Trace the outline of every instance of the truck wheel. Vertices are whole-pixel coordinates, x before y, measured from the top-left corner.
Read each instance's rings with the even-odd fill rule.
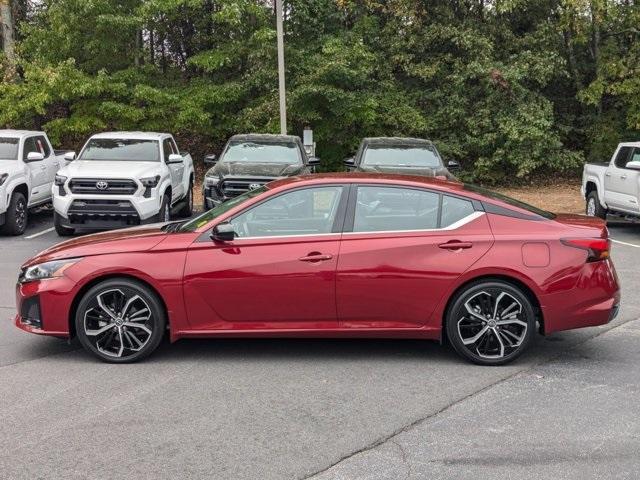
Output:
[[[66,236],[70,236],[74,234],[75,230],[71,228],[62,225],[62,217],[58,213],[54,211],[54,227],[57,234],[62,237]]]
[[[594,190],[589,193],[587,197],[586,204],[586,214],[589,216],[594,216],[598,217],[602,219],[606,219],[607,211],[600,203],[598,196],[597,191]]]
[[[27,201],[24,195],[20,192],[14,192],[11,197],[6,214],[5,224],[2,228],[2,233],[15,236],[23,234],[26,228],[28,219],[28,214]]]
[[[193,185],[194,184],[190,183],[188,192],[185,198],[184,206],[180,211],[180,216],[185,218],[190,217],[193,213]]]
[[[162,201],[160,209],[157,215],[156,221],[159,223],[169,222],[171,219],[171,212],[170,199],[168,195],[164,195]]]

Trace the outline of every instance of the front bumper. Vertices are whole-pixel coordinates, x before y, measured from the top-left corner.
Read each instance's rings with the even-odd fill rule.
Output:
[[[63,276],[58,278],[31,282],[16,285],[16,298],[17,314],[14,320],[15,325],[22,330],[31,333],[65,338],[69,337],[69,314],[71,310],[71,304],[76,283],[67,277]]]

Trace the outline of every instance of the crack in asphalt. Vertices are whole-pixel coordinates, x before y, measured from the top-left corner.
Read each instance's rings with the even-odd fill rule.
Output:
[[[419,426],[471,398],[479,394],[481,394],[497,386],[507,382],[520,375],[536,368],[554,361],[560,358],[568,352],[574,350],[578,347],[611,331],[634,321],[640,320],[640,316],[632,319],[622,321],[618,324],[606,327],[597,333],[582,340],[576,343],[564,351],[533,363],[529,366],[515,372],[514,373],[483,387],[448,404],[436,411],[399,428],[388,434],[379,438],[359,449],[347,454],[328,466],[322,469],[305,476],[299,478],[298,480],[307,480],[327,472],[336,466],[358,455],[372,450],[388,442],[392,442],[400,448],[403,456],[403,462],[407,462],[404,450],[400,446],[400,445],[394,438]]]

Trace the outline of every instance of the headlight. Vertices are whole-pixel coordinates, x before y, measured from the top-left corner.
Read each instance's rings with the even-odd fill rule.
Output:
[[[160,179],[160,175],[158,175],[154,177],[141,178],[140,181],[145,188],[153,188],[157,186]]]
[[[8,174],[5,173],[0,175],[0,186],[2,186],[4,184],[8,177]]]
[[[23,268],[20,273],[18,281],[21,283],[25,283],[40,280],[61,277],[66,269],[81,260],[81,258],[75,258],[73,259],[69,259],[53,261],[34,265],[29,267]]]
[[[67,179],[67,177],[66,176],[58,175],[56,173],[54,181],[56,186],[63,186],[65,183]]]
[[[209,177],[205,177],[205,187],[213,187],[217,186],[220,180],[219,177],[207,176]]]

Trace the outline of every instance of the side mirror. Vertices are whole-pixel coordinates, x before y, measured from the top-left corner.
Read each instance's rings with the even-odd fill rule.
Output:
[[[629,169],[638,170],[640,170],[640,161],[636,160],[634,160],[626,163],[625,167]]]
[[[67,151],[64,155],[64,159],[67,161],[71,161],[75,160],[76,156],[76,153],[72,151],[68,152]]]
[[[447,166],[448,170],[453,171],[460,170],[461,166],[459,162],[456,160],[450,160],[447,162]]]
[[[222,242],[227,242],[231,241],[235,238],[236,234],[231,224],[227,222],[224,222],[219,224],[214,227],[211,235],[211,239],[215,241]]]
[[[207,154],[209,155],[205,155],[204,160],[205,165],[215,165],[217,162],[216,155],[214,154]]]
[[[308,160],[308,164],[311,166],[316,166],[320,165],[320,158],[318,157],[309,157]]]
[[[40,161],[44,159],[44,155],[42,153],[38,152],[29,152],[27,156],[27,162],[33,162]]]
[[[183,163],[184,160],[182,155],[178,154],[170,154],[167,161],[168,164],[176,164]]]
[[[343,162],[344,165],[348,167],[350,166],[354,166],[355,164],[355,158],[353,157],[352,157],[345,159]]]

